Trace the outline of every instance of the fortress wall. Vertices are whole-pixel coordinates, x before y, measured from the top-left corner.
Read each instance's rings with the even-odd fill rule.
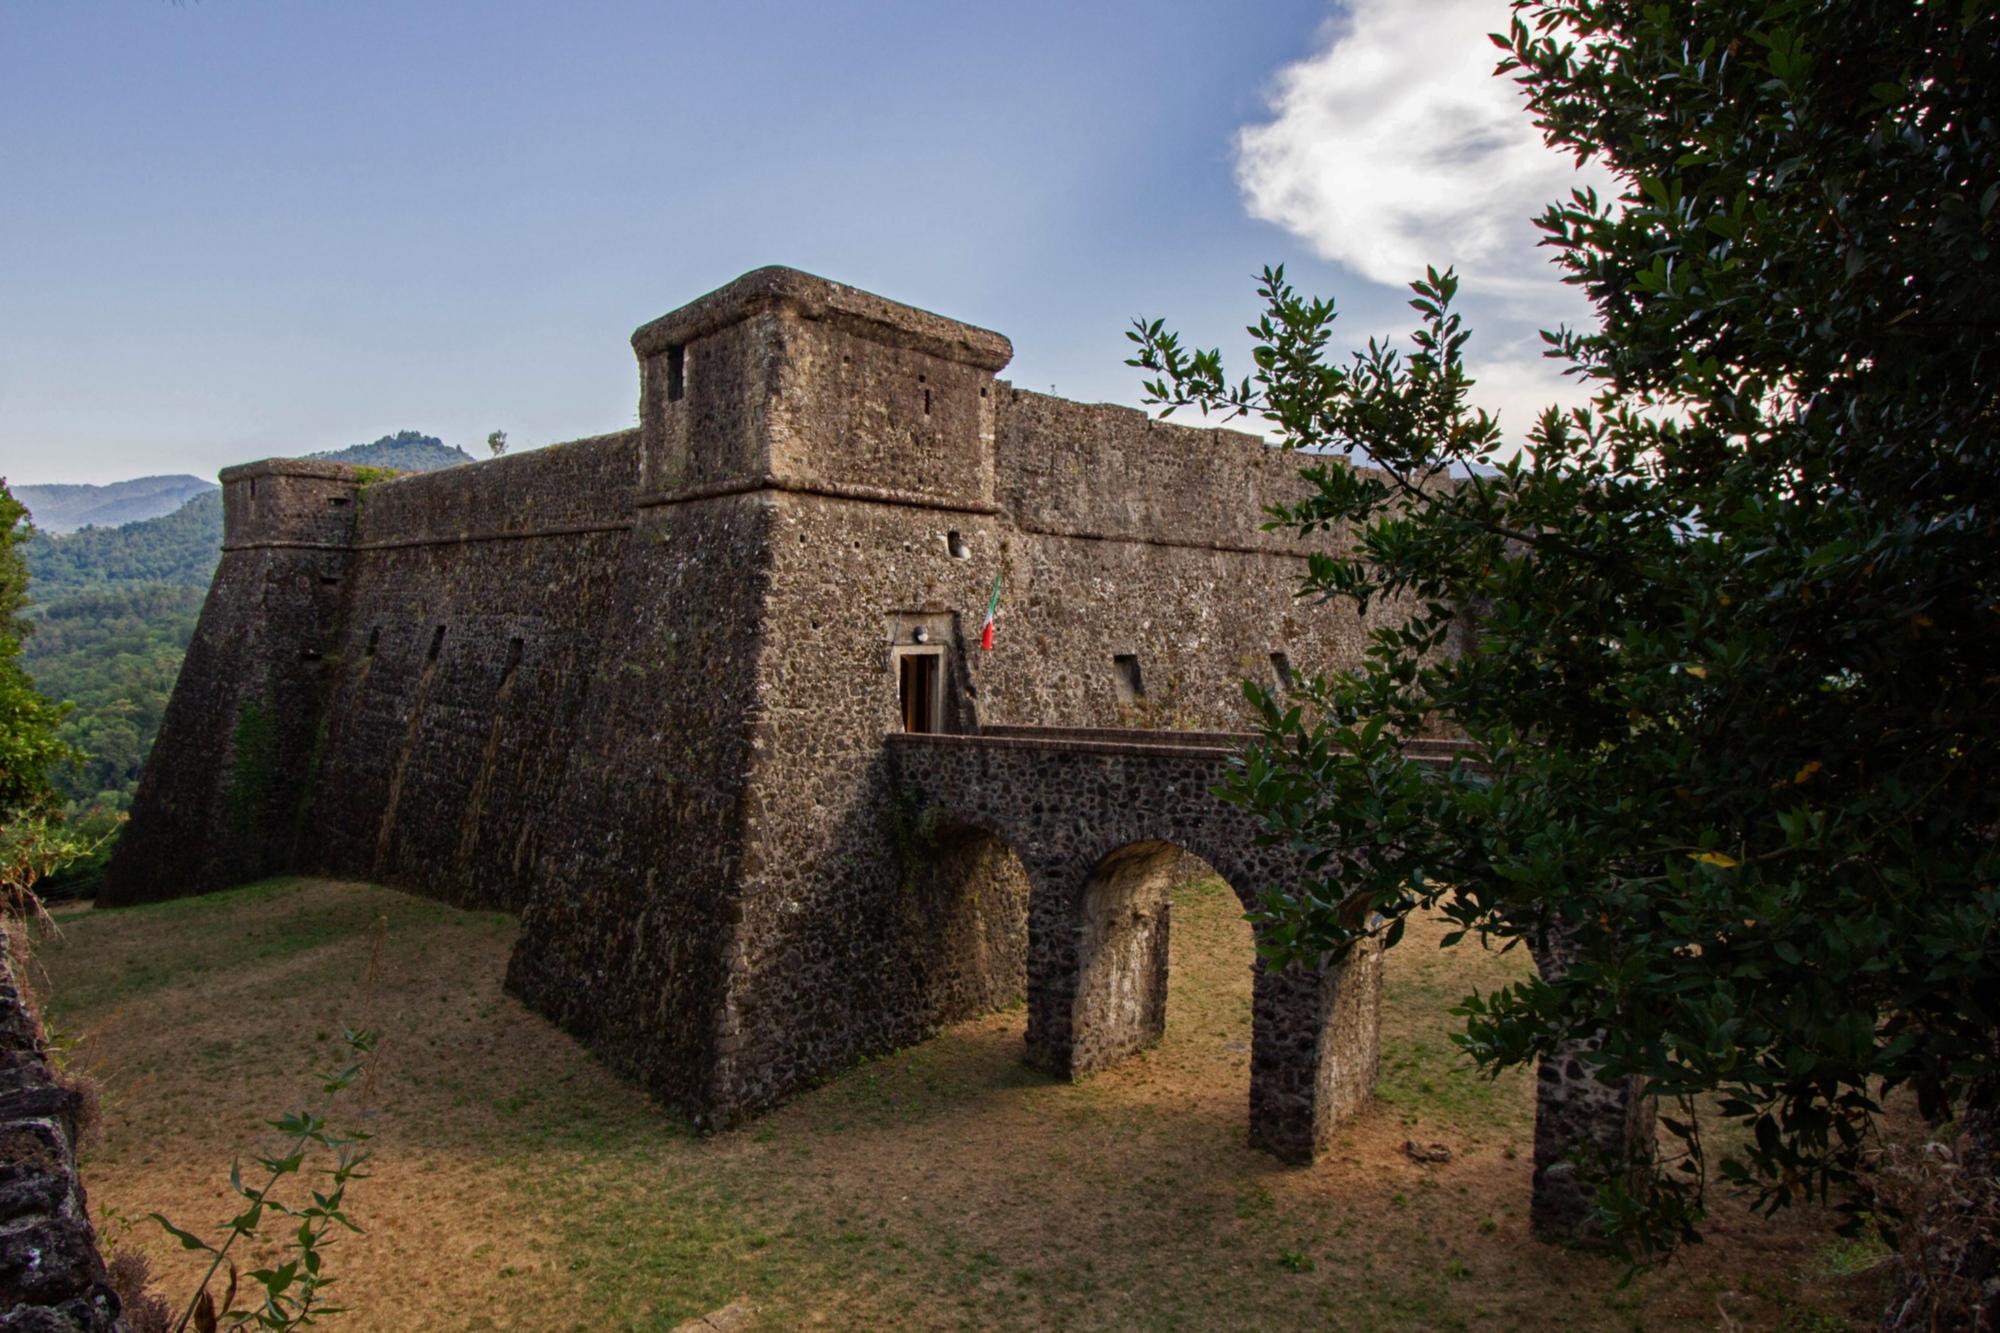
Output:
[[[637,473],[637,432],[626,432],[485,463],[377,483],[366,491],[329,689],[331,701],[301,864],[420,891],[463,906],[518,910],[527,898],[541,820],[559,788],[605,625],[617,615],[614,596],[631,537],[631,496]]]
[[[543,532],[574,527],[631,522],[633,494],[638,482],[639,432],[635,429],[554,445],[501,458],[430,472],[407,474],[374,483],[365,490],[355,540],[364,550],[390,543],[440,539],[475,534]]]
[[[1299,459],[1244,433],[1164,424],[1130,408],[1080,404],[1010,389],[1002,394],[997,440],[998,486],[1010,509],[997,651],[977,657],[982,722],[999,724],[1237,730],[1247,723],[1241,681],[1280,685],[1275,653],[1300,675],[1360,660],[1369,630],[1394,616],[1394,607],[1374,606],[1368,618],[1299,604],[1294,594],[1306,568],[1301,546],[1283,532],[1263,532],[1264,506],[1304,498]],[[1144,697],[1128,698],[1112,661],[1122,654],[1137,658]]]
[[[229,546],[106,886],[111,903],[203,891],[283,869],[329,869],[523,917],[508,988],[664,1100],[711,1124],[777,1102],[860,1056],[896,1048],[1020,994],[1025,976],[1026,879],[990,836],[924,828],[889,782],[883,738],[901,727],[897,654],[943,648],[945,730],[1003,723],[1224,730],[1241,724],[1240,678],[1273,679],[1272,652],[1304,671],[1358,659],[1367,625],[1293,601],[1304,560],[1260,525],[1262,504],[1298,494],[1297,462],[1242,434],[1159,425],[1128,409],[1065,403],[992,381],[1009,350],[1001,337],[795,273],[760,271],[639,331],[643,428],[486,463],[364,485],[357,470],[284,460],[226,473]],[[996,574],[1005,580],[996,651],[978,650],[978,627]],[[1136,657],[1143,693],[1115,666]]]
[[[975,838],[930,842],[919,811],[899,809],[887,777],[882,738],[901,728],[895,654],[919,624],[947,653],[947,730],[1006,723],[1223,730],[1242,727],[1241,678],[1274,679],[1269,653],[1282,650],[1303,668],[1356,660],[1365,624],[1302,610],[1293,595],[1304,560],[1259,528],[1261,502],[1298,495],[1297,462],[1244,435],[1145,425],[1138,413],[1041,400],[1021,419],[1003,385],[999,422],[1001,494],[1021,494],[1024,456],[1067,474],[1067,490],[1039,512],[1065,522],[1067,531],[1024,531],[1013,513],[992,514],[766,492],[775,517],[760,695],[739,877],[739,945],[722,1029],[731,1043],[716,1077],[738,1107],[769,1106],[851,1060],[904,1046],[1019,996],[1025,975],[1026,883],[1017,864]],[[979,650],[978,630],[995,574],[1003,575],[1002,618],[993,653]],[[1121,702],[1113,658],[1138,656],[1146,696]]]
[[[1305,495],[1297,476],[1299,461],[1248,433],[1163,422],[1135,409],[1106,404],[1083,404],[1012,388],[1003,382],[996,447],[998,489],[1017,525],[1029,532],[1290,552],[1297,548],[1287,534],[1261,532],[1264,505]]]
[[[991,375],[1009,361],[1012,347],[1003,336],[784,268],[759,269],[637,330],[632,341],[641,363],[641,421],[648,443],[647,492],[674,494],[690,489],[777,479],[784,485],[855,487],[990,500]]]
[[[543,818],[536,888],[522,912],[522,935],[509,969],[507,988],[662,1099],[701,1120],[730,1100],[715,1076],[726,971],[735,948],[739,866],[747,860],[742,833],[753,802],[746,783],[758,704],[756,680],[764,644],[759,620],[770,588],[771,506],[748,494],[642,509],[611,597],[616,612],[602,619],[598,668],[589,681],[561,792]]]
[[[780,361],[778,408],[773,421],[773,470],[804,481],[885,488],[975,502],[991,502],[990,450],[981,443],[992,436],[992,375],[989,369],[890,344],[843,328],[791,318],[772,319],[771,340]]]
[[[739,1108],[769,1106],[854,1059],[920,1041],[945,1024],[1018,998],[1025,983],[1026,886],[1001,874],[938,876],[915,823],[922,813],[895,807],[881,739],[901,726],[893,650],[918,623],[947,651],[948,671],[962,682],[967,647],[976,652],[978,620],[1000,542],[995,518],[831,497],[771,492],[762,500],[772,515],[772,570],[744,830],[746,845],[738,871],[738,959],[721,1028],[731,1043],[717,1077]],[[947,528],[957,528],[982,558],[955,560],[945,546]]]

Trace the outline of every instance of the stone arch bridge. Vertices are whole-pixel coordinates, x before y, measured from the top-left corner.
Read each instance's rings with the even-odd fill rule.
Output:
[[[1287,849],[1259,845],[1253,819],[1211,793],[1248,736],[1218,733],[991,726],[977,734],[892,734],[888,739],[892,771],[906,798],[923,811],[944,858],[973,841],[995,839],[1015,853],[1028,879],[1026,980],[1027,1061],[1058,1077],[1077,1077],[1106,1066],[1157,1040],[1165,1029],[1170,874],[1184,850],[1209,863],[1248,907],[1266,886],[1297,881],[1301,866]],[[1254,984],[1250,1101],[1250,1140],[1289,1162],[1309,1162],[1327,1146],[1334,1126],[1371,1096],[1377,1075],[1382,963],[1379,948],[1366,948],[1326,970],[1272,969],[1259,957]]]

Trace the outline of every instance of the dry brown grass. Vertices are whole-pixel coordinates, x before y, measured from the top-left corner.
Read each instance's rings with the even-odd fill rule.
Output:
[[[1176,899],[1170,1032],[1161,1046],[1079,1086],[1054,1083],[1021,1070],[1019,1010],[963,1024],[925,1045],[870,1063],[735,1133],[696,1138],[498,990],[515,925],[358,884],[281,880],[201,900],[62,918],[65,939],[42,944],[55,1022],[94,1035],[107,1093],[105,1136],[86,1162],[91,1200],[133,1217],[160,1210],[186,1226],[225,1217],[228,1159],[268,1144],[259,1119],[299,1102],[341,1022],[379,1024],[389,1033],[375,1076],[353,1106],[376,1136],[377,1164],[349,1197],[368,1233],[334,1247],[351,1329],[662,1329],[745,1296],[761,1310],[757,1329],[1699,1329],[1746,1328],[1836,1329],[1880,1299],[1875,1278],[1834,1278],[1826,1219],[1803,1213],[1771,1226],[1727,1209],[1710,1245],[1621,1291],[1611,1265],[1534,1243],[1525,1233],[1533,1088],[1522,1074],[1488,1082],[1453,1070],[1445,1008],[1468,988],[1504,982],[1516,962],[1463,948],[1440,954],[1429,927],[1391,955],[1383,1096],[1348,1127],[1331,1159],[1310,1170],[1287,1169],[1246,1147],[1249,934],[1220,885],[1191,886]],[[194,1266],[144,1223],[125,1235],[180,1285]],[[1407,1138],[1451,1144],[1450,1163],[1419,1167],[1401,1152]]]

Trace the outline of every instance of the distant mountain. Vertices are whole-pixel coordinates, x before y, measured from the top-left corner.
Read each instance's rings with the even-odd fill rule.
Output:
[[[475,460],[461,449],[446,445],[438,438],[407,430],[380,439],[370,444],[356,445],[340,450],[315,453],[307,456],[352,465],[394,469],[402,471],[431,471],[469,463]]]
[[[30,595],[44,605],[88,591],[156,586],[207,588],[219,559],[223,522],[222,493],[217,487],[195,496],[170,514],[109,528],[93,528],[58,537],[39,534],[30,541],[25,551],[31,574]]]
[[[13,486],[13,495],[29,508],[37,527],[48,534],[66,534],[87,526],[108,527],[149,519],[173,512],[192,496],[216,489],[215,483],[190,475],[147,477],[104,485],[69,484]]]

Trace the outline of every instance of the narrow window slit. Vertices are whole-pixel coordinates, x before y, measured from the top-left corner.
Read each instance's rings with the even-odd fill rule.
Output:
[[[427,661],[435,662],[439,658],[446,631],[445,625],[437,625],[434,631],[427,654]]]
[[[370,631],[366,645],[364,655],[371,658],[376,655],[381,633],[380,627],[373,627]]]
[[[1289,692],[1294,688],[1294,677],[1288,654],[1282,650],[1270,653],[1270,660],[1277,683],[1281,690]]]
[[[667,350],[667,396],[669,401],[681,401],[685,395],[685,345],[670,345]]]

